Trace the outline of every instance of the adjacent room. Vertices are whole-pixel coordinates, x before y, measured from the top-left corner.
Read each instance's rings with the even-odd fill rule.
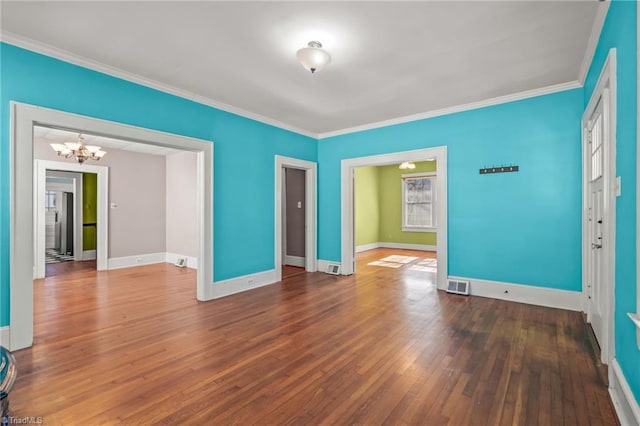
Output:
[[[640,339],[639,89],[640,8],[637,1],[160,2],[8,1],[0,2],[0,415],[1,423],[86,424],[177,424],[640,425]]]

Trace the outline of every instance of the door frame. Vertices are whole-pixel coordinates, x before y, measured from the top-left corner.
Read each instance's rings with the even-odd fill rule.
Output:
[[[355,249],[354,226],[355,220],[354,215],[355,211],[354,204],[354,171],[355,167],[396,165],[406,161],[424,161],[435,158],[437,162],[436,179],[437,202],[436,206],[437,222],[437,289],[445,289],[448,275],[448,268],[447,179],[447,146],[439,146],[430,148],[347,159],[341,160],[341,265],[342,275],[349,275],[354,273]]]
[[[82,226],[82,213],[81,209],[82,203],[82,182],[77,173],[71,172],[52,170],[46,170],[45,183],[44,192],[48,191],[52,186],[56,186],[56,184],[51,185],[47,180],[50,177],[60,177],[73,180],[74,208],[74,261],[84,260],[82,254],[78,248],[82,248],[82,240],[81,236]],[[34,190],[34,205],[36,205],[38,196]],[[45,242],[45,251],[46,249],[46,240]],[[36,232],[35,227],[33,232]]]
[[[35,182],[34,201],[35,210],[34,219],[34,254],[35,258],[34,279],[45,278],[45,221],[44,192],[46,188],[46,170],[81,173],[85,172],[97,174],[97,196],[98,200],[96,232],[97,241],[96,254],[96,269],[100,271],[107,270],[108,224],[108,167],[91,164],[84,164],[34,159],[34,178]],[[81,259],[83,247],[81,243],[76,246]],[[76,196],[76,203],[82,203],[82,193]],[[78,235],[74,240],[82,242],[82,235]]]
[[[66,130],[79,131],[156,146],[168,147],[197,153],[197,221],[199,232],[196,296],[199,301],[214,299],[213,269],[213,142],[158,131],[12,101],[10,105],[10,226],[10,316],[8,348],[15,351],[33,345],[33,313],[34,217],[34,157],[33,152],[34,126],[38,125]]]
[[[317,163],[279,155],[275,155],[275,211],[274,218],[275,240],[274,245],[276,281],[282,281],[283,219],[283,213],[282,202],[284,195],[283,187],[284,171],[284,167],[303,170],[305,171],[305,216],[305,271],[314,273],[317,269],[317,253],[316,249],[317,227],[317,214],[316,210],[317,190]]]
[[[581,122],[582,138],[582,198],[583,202],[582,211],[582,294],[583,310],[589,317],[589,294],[588,281],[590,272],[589,255],[591,248],[589,244],[589,223],[588,219],[589,199],[589,186],[590,178],[588,174],[590,158],[590,153],[588,147],[588,121],[596,108],[600,99],[603,101],[604,131],[608,143],[605,147],[604,154],[604,201],[603,224],[604,231],[602,247],[603,252],[603,275],[605,283],[611,283],[603,294],[603,323],[605,336],[600,344],[602,363],[609,365],[615,356],[615,334],[614,330],[615,312],[615,264],[616,198],[616,49],[611,49],[608,54],[594,90],[583,114]]]

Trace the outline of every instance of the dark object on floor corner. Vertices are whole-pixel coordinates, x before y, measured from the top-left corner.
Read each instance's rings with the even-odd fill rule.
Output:
[[[0,346],[0,420],[4,426],[4,424],[8,424],[9,416],[9,395],[15,381],[17,375],[16,362],[14,356],[4,347]]]

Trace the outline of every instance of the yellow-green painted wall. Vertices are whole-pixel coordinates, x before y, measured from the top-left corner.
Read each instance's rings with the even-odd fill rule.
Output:
[[[355,169],[355,234],[356,246],[364,245],[379,242],[379,167],[370,166],[372,167],[360,167]]]
[[[97,229],[95,225],[97,221],[97,174],[91,173],[83,173],[83,184],[82,188],[83,198],[83,250],[95,250],[97,238],[96,233]]]
[[[437,238],[436,232],[408,232],[402,231],[402,175],[410,173],[435,172],[437,167],[435,161],[416,162],[416,168],[410,171],[398,169],[398,165],[371,167],[361,167],[355,169],[355,233],[356,247],[377,242],[428,245],[436,246]]]

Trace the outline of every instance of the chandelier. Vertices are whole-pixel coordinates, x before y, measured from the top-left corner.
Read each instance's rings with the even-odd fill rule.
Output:
[[[400,164],[399,169],[406,170],[415,169],[416,167],[415,163],[414,163],[411,161],[407,161]]]
[[[89,145],[85,145],[83,135],[79,133],[77,142],[66,142],[63,144],[52,143],[51,146],[56,152],[60,156],[67,158],[74,156],[81,165],[83,163],[88,159],[99,161],[107,152],[101,150],[99,146]]]

